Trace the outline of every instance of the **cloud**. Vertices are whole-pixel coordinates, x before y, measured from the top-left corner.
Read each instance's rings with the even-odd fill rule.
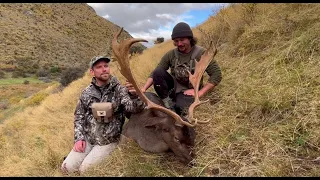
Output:
[[[179,22],[183,21],[187,23],[192,19],[197,19],[188,13],[193,10],[197,10],[214,9],[220,8],[227,4],[215,3],[149,3],[89,3],[87,4],[93,7],[98,15],[122,27],[131,34],[134,38],[144,38],[150,42],[144,45],[150,48],[153,44],[153,41],[158,37],[164,37],[166,40],[171,38],[171,33],[173,26]]]

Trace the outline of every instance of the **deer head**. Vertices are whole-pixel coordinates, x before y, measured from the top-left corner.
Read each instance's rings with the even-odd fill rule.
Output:
[[[195,94],[195,100],[193,104],[191,104],[188,110],[188,119],[190,123],[185,121],[177,114],[175,112],[154,103],[148,99],[137,84],[133,75],[130,68],[129,59],[128,55],[131,45],[137,42],[149,42],[145,40],[140,38],[133,38],[122,40],[119,45],[118,40],[117,40],[123,29],[122,27],[115,35],[112,41],[112,49],[115,56],[120,67],[119,69],[121,74],[131,83],[136,91],[137,95],[145,102],[148,108],[158,110],[167,114],[174,118],[177,122],[179,124],[185,125],[189,127],[193,127],[199,123],[206,123],[209,121],[200,121],[193,117],[193,112],[195,108],[201,104],[208,102],[208,100],[201,102],[199,99],[198,92],[201,78],[205,70],[209,64],[211,60],[216,55],[217,51],[216,47],[212,48],[211,49],[212,43],[210,43],[210,46],[207,51],[203,54],[198,62],[196,60],[195,70],[194,74],[189,73],[189,79],[191,83],[194,88]]]

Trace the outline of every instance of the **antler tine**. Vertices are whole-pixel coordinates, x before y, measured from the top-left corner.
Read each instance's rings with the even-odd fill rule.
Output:
[[[131,45],[137,42],[147,42],[149,41],[139,38],[132,38],[124,40],[119,44],[117,40],[119,36],[123,30],[123,28],[121,28],[116,35],[115,35],[113,40],[112,41],[112,47],[114,54],[116,58],[124,59],[128,59],[127,58]],[[123,65],[129,66],[129,61],[125,60],[118,63],[123,63]]]
[[[189,79],[194,89],[194,94],[195,99],[193,103],[189,106],[188,113],[188,119],[196,125],[198,123],[205,123],[209,122],[209,120],[205,121],[200,121],[197,119],[193,117],[193,112],[195,108],[201,104],[208,102],[210,101],[208,100],[200,102],[198,93],[201,77],[202,77],[205,70],[209,64],[216,54],[217,53],[217,49],[215,45],[213,45],[212,40],[208,49],[203,55],[202,55],[200,60],[199,61],[195,61],[195,70],[194,74],[191,74],[189,71]],[[214,46],[213,49],[212,47],[211,49],[212,45]]]
[[[189,123],[184,121],[183,121],[181,117],[173,111],[170,110],[166,108],[156,104],[149,100],[145,95],[140,89],[136,82],[134,77],[132,74],[128,58],[129,49],[131,45],[137,42],[149,42],[143,39],[138,39],[132,38],[124,40],[118,44],[117,40],[123,29],[122,27],[114,37],[112,41],[112,49],[115,57],[116,57],[120,67],[120,72],[133,86],[136,91],[137,94],[141,99],[143,101],[147,104],[147,108],[154,109],[161,111],[167,114],[172,117],[177,121],[184,125],[191,127],[195,126]]]

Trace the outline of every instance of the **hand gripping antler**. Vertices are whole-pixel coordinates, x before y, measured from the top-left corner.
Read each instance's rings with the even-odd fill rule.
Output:
[[[170,110],[166,108],[156,104],[149,100],[142,92],[137,84],[133,75],[132,74],[128,58],[129,48],[130,50],[131,45],[137,42],[149,42],[145,40],[138,38],[132,38],[124,40],[119,44],[117,40],[123,29],[122,27],[117,34],[116,33],[112,41],[112,49],[115,57],[116,57],[120,67],[120,72],[133,86],[136,91],[137,95],[141,98],[142,101],[146,103],[147,107],[147,108],[154,109],[161,111],[169,115],[175,119],[178,122],[182,124],[191,127],[193,127],[197,124],[191,124],[185,121],[183,121],[181,117],[173,111]],[[199,80],[193,80],[195,85],[192,86],[198,86],[199,88],[199,83],[201,78],[201,75]],[[207,54],[204,58],[208,56],[208,53],[204,53]],[[199,104],[195,104],[194,107],[198,105]],[[197,91],[194,92],[198,95]],[[203,56],[202,55],[201,60],[203,57]],[[199,81],[198,83],[195,81]],[[206,67],[203,68],[206,69]]]
[[[216,46],[213,47],[215,48],[211,48],[213,44],[211,40],[208,50],[202,55],[200,60],[198,61],[195,60],[195,71],[192,75],[190,71],[188,71],[189,75],[189,80],[192,85],[194,89],[194,95],[195,99],[193,103],[189,106],[188,113],[188,119],[195,124],[200,123],[206,123],[210,121],[200,121],[193,117],[193,112],[196,106],[197,106],[204,103],[209,102],[209,100],[203,101],[202,102],[199,100],[199,96],[198,94],[201,77],[203,76],[204,72],[209,64],[216,54],[217,52]]]
[[[142,101],[146,103],[147,107],[147,108],[154,109],[161,111],[171,116],[177,121],[187,126],[193,127],[193,125],[187,122],[183,121],[179,115],[172,111],[166,108],[156,104],[149,100],[145,95],[140,89],[136,82],[134,77],[132,74],[130,67],[128,56],[129,50],[132,44],[136,43],[137,42],[149,42],[145,40],[138,38],[132,38],[124,40],[119,44],[117,40],[123,29],[122,27],[117,34],[114,37],[112,41],[112,49],[115,57],[116,57],[120,67],[120,72],[133,86],[136,91],[137,95],[141,98]]]

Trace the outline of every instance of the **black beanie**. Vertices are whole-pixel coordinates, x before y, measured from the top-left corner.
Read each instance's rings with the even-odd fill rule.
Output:
[[[173,29],[171,37],[172,37],[172,40],[179,37],[193,37],[193,34],[191,29],[189,25],[183,22],[181,22],[176,25],[175,26]]]

